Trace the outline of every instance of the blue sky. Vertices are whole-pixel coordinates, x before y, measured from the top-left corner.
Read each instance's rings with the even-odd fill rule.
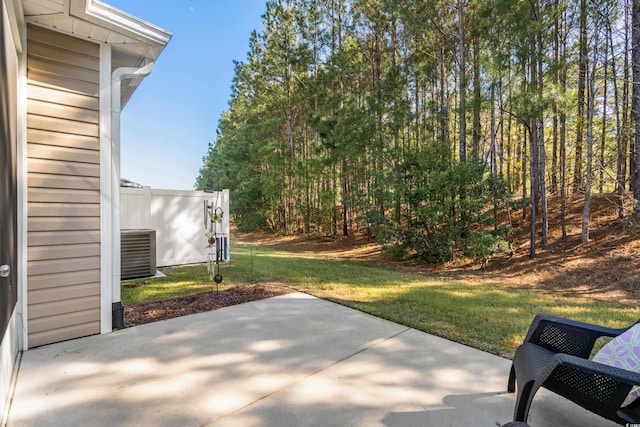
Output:
[[[159,189],[192,189],[210,142],[215,141],[216,129],[221,113],[227,110],[234,69],[233,60],[244,61],[249,47],[249,38],[253,30],[262,31],[261,17],[266,10],[266,0],[105,0],[109,4],[171,32],[174,36],[157,61],[151,74],[144,80],[122,112],[121,149],[121,174],[123,178]]]

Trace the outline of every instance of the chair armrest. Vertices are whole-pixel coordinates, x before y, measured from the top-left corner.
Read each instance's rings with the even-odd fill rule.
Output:
[[[640,374],[632,371],[610,366],[578,357],[565,354],[555,354],[535,382],[539,385],[553,391],[592,411],[612,420],[618,416],[620,408],[633,386],[640,386]]]
[[[632,386],[640,386],[640,373],[616,367],[566,354],[555,354],[548,365],[564,365],[581,371],[588,375],[604,376],[610,378],[619,383],[629,385],[629,390],[625,393],[625,397]]]
[[[624,332],[627,328],[618,329],[605,327],[544,314],[537,314],[530,326],[524,342],[530,342],[557,353],[564,353],[587,359],[590,354],[597,339],[601,337],[614,337]]]

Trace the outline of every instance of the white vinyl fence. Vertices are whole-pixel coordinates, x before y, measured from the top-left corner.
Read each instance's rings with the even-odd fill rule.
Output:
[[[229,261],[229,190],[213,192],[153,189],[149,187],[135,188],[121,187],[121,229],[156,229],[156,252],[157,266],[167,266],[206,262],[208,254],[214,252],[215,245],[208,247],[208,233],[211,229],[210,212],[214,212],[217,217],[214,226],[215,236],[222,253],[222,260]]]

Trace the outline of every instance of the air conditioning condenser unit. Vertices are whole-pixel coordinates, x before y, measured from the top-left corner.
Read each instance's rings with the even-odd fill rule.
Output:
[[[154,276],[156,273],[156,230],[146,229],[133,229],[129,230],[121,230],[121,279],[124,280]]]

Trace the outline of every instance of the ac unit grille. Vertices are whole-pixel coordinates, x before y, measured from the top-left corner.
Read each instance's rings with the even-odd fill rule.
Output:
[[[152,276],[156,274],[156,231],[145,229],[143,230],[121,230],[121,278],[124,280]]]

